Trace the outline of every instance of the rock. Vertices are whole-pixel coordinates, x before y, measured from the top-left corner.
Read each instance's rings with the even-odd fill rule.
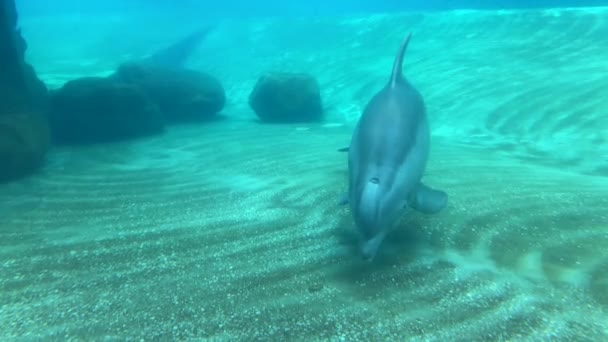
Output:
[[[29,112],[43,112],[48,110],[48,96],[46,87],[42,81],[38,78],[33,68],[25,60],[25,53],[27,49],[27,45],[21,34],[20,30],[17,27],[17,14],[15,4],[13,0],[2,0],[0,3],[0,99],[0,116],[4,113]]]
[[[221,111],[225,104],[225,92],[219,81],[211,76],[197,71],[184,69],[172,69],[155,65],[131,62],[121,65],[112,77],[127,83],[141,87],[158,106],[169,122],[174,122],[198,120],[206,120],[215,118],[217,113]]]
[[[19,63],[10,68],[10,72],[0,74],[0,97],[3,99],[0,102],[0,116],[4,113],[26,112],[47,113],[49,108],[49,99],[47,87],[37,76],[32,66],[26,63]],[[0,65],[6,61],[0,60]]]
[[[106,142],[139,137],[164,132],[164,118],[158,107],[141,89],[136,86],[124,83],[114,79],[97,77],[86,77],[69,81],[60,89],[52,94],[51,105],[50,121],[54,139],[60,143],[87,143]]]
[[[25,60],[26,43],[18,28],[18,17],[14,0],[0,0],[0,169],[0,182],[12,180],[25,176],[34,172],[43,164],[50,142],[50,135],[48,123],[46,116],[48,109],[48,94],[46,86],[37,76],[33,68]]]
[[[18,18],[16,7],[14,0],[2,0],[0,3],[0,22],[4,25],[0,25],[6,27],[14,28],[17,26]]]
[[[38,77],[33,67],[29,64],[24,64],[23,69],[24,79],[25,85],[29,94],[27,108],[34,112],[48,114],[50,107],[50,97],[48,89],[45,84]]]
[[[5,82],[8,78],[15,83],[15,77],[19,77],[20,71],[20,66],[24,61],[25,46],[23,46],[20,33],[17,29],[17,14],[15,4],[13,0],[0,0],[0,70],[2,78]]]
[[[323,116],[322,104],[319,87],[317,81],[310,75],[294,73],[267,73],[259,78],[250,96],[249,101],[250,106],[261,120],[265,122],[280,123],[312,122],[321,120]]]
[[[26,176],[36,171],[43,164],[50,142],[50,133],[47,120],[44,116],[36,114],[5,114],[0,116],[0,182],[5,182]]]

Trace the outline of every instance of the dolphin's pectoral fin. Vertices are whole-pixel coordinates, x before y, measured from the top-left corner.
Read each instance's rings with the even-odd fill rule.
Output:
[[[349,202],[349,200],[348,193],[345,193],[341,198],[338,203],[338,205],[343,206],[348,204]]]
[[[410,206],[415,209],[423,213],[428,214],[433,214],[437,213],[444,208],[447,204],[448,196],[445,192],[438,190],[433,189],[421,183],[420,183],[413,194]]]

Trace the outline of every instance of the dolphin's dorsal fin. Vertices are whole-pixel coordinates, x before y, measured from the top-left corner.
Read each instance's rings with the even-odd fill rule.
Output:
[[[163,67],[176,68],[180,68],[184,66],[187,60],[213,28],[214,26],[210,25],[201,28],[177,42],[163,49],[144,59],[144,63]]]
[[[390,87],[394,87],[399,80],[402,79],[402,67],[404,55],[411,37],[411,33],[408,33],[401,45],[397,55],[395,59],[392,71],[390,82]]]

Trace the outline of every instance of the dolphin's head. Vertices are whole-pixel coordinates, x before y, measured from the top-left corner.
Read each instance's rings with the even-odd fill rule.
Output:
[[[372,261],[376,255],[378,250],[386,235],[385,231],[378,231],[373,237],[369,238],[362,237],[361,242],[360,250],[362,257],[365,261]]]
[[[375,224],[356,223],[359,233],[359,247],[362,258],[367,261],[372,261],[375,257],[380,247],[392,229],[395,220],[384,220]],[[397,212],[401,212],[401,210],[395,210],[395,217]]]
[[[355,198],[350,203],[354,205],[352,208],[354,215],[355,221],[360,237],[360,249],[363,259],[371,261],[375,256],[380,246],[390,231],[395,222],[402,212],[404,205],[403,201],[399,200],[392,191],[384,186],[377,178],[373,178],[366,182],[363,186],[358,194],[354,194]]]

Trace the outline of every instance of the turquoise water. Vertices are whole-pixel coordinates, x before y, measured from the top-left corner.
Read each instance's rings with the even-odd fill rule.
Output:
[[[115,143],[53,147],[42,170],[35,175],[0,186],[0,335],[5,340],[183,340],[462,341],[543,340],[600,341],[608,339],[608,158],[608,39],[608,8],[596,8],[481,11],[470,10],[290,18],[222,19],[191,58],[187,67],[217,76],[227,92],[221,121],[170,126],[164,134]],[[400,40],[409,31],[413,32],[403,71],[426,99],[432,132],[432,151],[425,180],[450,194],[449,206],[437,216],[406,215],[372,264],[363,262],[358,255],[355,232],[349,210],[335,204],[346,188],[346,157],[335,150],[347,145],[356,122],[369,98],[385,84]],[[28,59],[49,88],[56,89],[72,78],[112,73],[118,63],[149,54],[201,27],[193,18],[168,18],[161,13],[97,15],[72,14],[60,16],[39,15],[20,18],[29,47]],[[258,122],[247,100],[262,71],[308,72],[319,81],[326,117],[323,123],[267,125]]]

